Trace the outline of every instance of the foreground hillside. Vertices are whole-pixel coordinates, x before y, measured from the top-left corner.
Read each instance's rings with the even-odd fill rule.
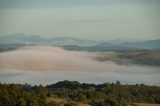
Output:
[[[136,105],[141,106],[160,106],[160,104],[153,104],[141,103],[135,103]]]
[[[54,105],[53,104],[55,105],[56,104],[60,106],[65,106],[63,105],[68,106],[68,105],[71,106],[92,106],[87,103],[83,103],[79,101],[76,101],[68,99],[55,97],[47,97],[46,99],[47,103]]]
[[[84,84],[86,83],[80,84],[79,82],[75,81],[62,81],[55,84],[49,85],[45,87],[41,85],[37,86],[32,86],[27,84],[23,85],[19,84],[0,84],[0,106],[53,106],[90,106],[88,105],[95,106],[125,106],[129,105],[133,106],[137,106],[137,105],[133,103],[145,103],[160,104],[160,87],[158,86],[148,86],[143,84],[131,85],[121,85],[119,81],[118,80],[115,84],[113,83],[106,83],[97,85],[93,84]],[[151,105],[138,104],[138,105],[139,106],[149,106]],[[154,105],[157,106],[159,105]]]

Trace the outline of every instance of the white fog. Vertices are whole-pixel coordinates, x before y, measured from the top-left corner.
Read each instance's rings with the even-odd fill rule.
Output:
[[[29,46],[31,47],[26,47],[20,48],[16,50],[5,52],[1,52],[0,55],[0,78],[1,82],[18,83],[41,84],[45,84],[43,85],[49,84],[62,80],[76,80],[81,82],[94,83],[114,82],[118,80],[124,84],[131,84],[142,83],[154,85],[160,85],[160,67],[134,65],[119,65],[111,61],[100,62],[92,58],[98,55],[98,53],[94,52],[69,51],[56,47],[38,46]]]

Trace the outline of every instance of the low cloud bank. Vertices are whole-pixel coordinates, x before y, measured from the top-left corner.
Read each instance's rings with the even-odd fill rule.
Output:
[[[94,52],[90,52],[70,51],[64,50],[62,49],[57,47],[37,46],[31,46],[29,47],[24,47],[13,51],[5,52],[0,53],[0,69],[10,69],[34,71],[64,71],[79,72],[104,73],[109,72],[120,73],[131,74],[129,73],[136,74],[160,74],[159,69],[160,71],[160,67],[137,66],[135,65],[127,66],[115,64],[114,62],[110,61],[101,62],[94,59],[92,58],[98,55],[98,54]]]

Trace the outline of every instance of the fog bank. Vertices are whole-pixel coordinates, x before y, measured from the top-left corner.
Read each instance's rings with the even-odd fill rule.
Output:
[[[0,53],[0,68],[3,69],[17,69],[21,70],[40,71],[45,71],[49,70],[58,71],[62,71],[87,72],[115,72],[124,73],[151,74],[157,74],[159,73],[158,69],[160,69],[160,68],[155,67],[141,66],[132,65],[130,66],[118,65],[111,61],[99,62],[92,58],[98,55],[98,54],[94,52],[90,52],[70,51],[64,50],[62,49],[57,47],[37,46],[30,46],[28,47],[24,47],[13,51],[5,52]]]
[[[90,52],[70,51],[64,50],[60,48],[56,47],[38,46],[31,46],[29,47],[24,47],[13,51],[5,52],[1,52],[0,55],[0,80],[5,82],[12,81],[20,81],[21,78],[24,78],[24,82],[30,81],[31,79],[31,83],[36,83],[36,81],[40,83],[49,83],[50,81],[67,80],[78,80],[84,82],[88,81],[91,82],[95,82],[99,83],[101,82],[119,80],[127,83],[132,82],[154,84],[158,84],[159,81],[160,83],[160,67],[139,66],[133,65],[127,66],[123,65],[119,65],[111,61],[100,62],[92,58],[98,55],[96,52]]]

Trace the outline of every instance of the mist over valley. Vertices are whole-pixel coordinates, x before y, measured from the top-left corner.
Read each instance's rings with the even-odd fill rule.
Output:
[[[2,82],[18,83],[23,83],[28,82],[28,79],[30,79],[29,83],[34,84],[39,83],[48,84],[53,81],[55,82],[61,80],[77,80],[83,82],[96,83],[113,82],[118,80],[125,84],[129,84],[142,83],[154,85],[159,85],[160,79],[160,69],[159,65],[155,65],[151,64],[149,65],[143,61],[144,64],[136,63],[129,61],[119,57],[120,53],[115,51],[101,52],[102,51],[97,52],[81,51],[69,51],[59,47],[43,46],[25,46],[11,51],[1,52],[0,55],[0,78]],[[131,56],[137,54],[137,55],[141,54],[141,58],[144,54],[144,52],[124,52],[123,54]],[[157,53],[152,53],[152,55],[158,54],[157,60],[159,61],[159,52],[155,52]],[[134,60],[131,57],[130,60]],[[40,75],[42,77],[36,77]],[[121,54],[122,56],[122,51]]]

